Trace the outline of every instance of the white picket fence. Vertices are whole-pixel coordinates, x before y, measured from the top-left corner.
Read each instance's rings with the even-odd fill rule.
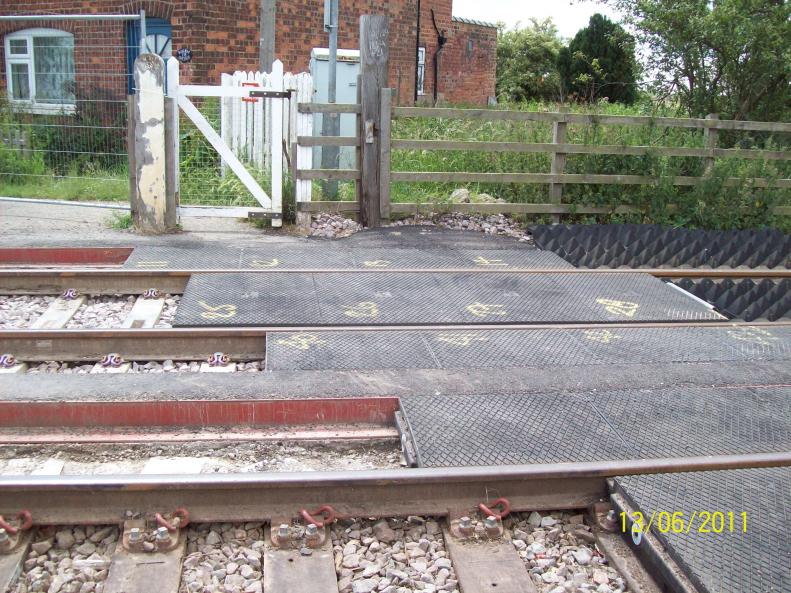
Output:
[[[221,137],[239,159],[251,164],[260,170],[268,170],[270,148],[273,137],[271,119],[267,114],[271,113],[272,99],[242,99],[238,97],[224,97],[221,101]],[[313,114],[298,113],[297,104],[312,102],[313,82],[310,73],[287,73],[283,75],[284,89],[292,92],[290,98],[285,100],[282,134],[273,134],[277,141],[282,141],[284,153],[288,156],[283,162],[284,171],[296,157],[300,168],[312,168],[313,154],[311,147],[296,147],[297,154],[293,154],[298,135],[313,135]],[[270,75],[262,72],[237,71],[232,74],[221,74],[221,87],[244,87],[253,90],[257,87],[265,88],[271,86]],[[296,201],[311,201],[311,180],[300,180],[296,182]],[[223,175],[227,166],[223,162]]]

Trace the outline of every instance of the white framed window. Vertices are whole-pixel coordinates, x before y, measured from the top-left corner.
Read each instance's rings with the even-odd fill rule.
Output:
[[[16,32],[5,36],[5,62],[8,97],[12,105],[23,110],[41,114],[58,113],[73,113],[75,108],[74,37],[69,33],[54,29],[34,28]]]
[[[419,96],[424,94],[425,62],[425,47],[420,47],[418,50],[417,75],[417,89]]]

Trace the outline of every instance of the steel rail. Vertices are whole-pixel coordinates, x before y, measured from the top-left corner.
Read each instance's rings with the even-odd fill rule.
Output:
[[[93,294],[138,294],[152,287],[171,293],[183,293],[189,278],[194,274],[222,273],[229,274],[353,274],[365,273],[394,274],[501,274],[564,275],[647,274],[659,278],[727,278],[780,279],[791,278],[791,269],[745,268],[716,269],[670,268],[617,268],[613,269],[565,268],[528,268],[488,265],[475,267],[433,268],[398,268],[376,267],[342,268],[229,268],[184,269],[94,268],[78,267],[63,269],[0,268],[0,294],[56,294],[67,288],[75,288],[82,292]]]
[[[492,330],[573,330],[687,328],[782,328],[791,326],[791,321],[760,322],[724,321],[666,321],[661,322],[544,323],[468,324],[275,326],[148,329],[24,329],[0,330],[0,342],[3,352],[13,354],[18,360],[31,362],[56,361],[73,362],[99,360],[110,352],[118,352],[127,360],[201,360],[213,352],[223,352],[235,361],[264,359],[266,354],[266,339],[269,334],[297,333],[308,334],[327,332],[392,332],[396,331],[449,332],[466,332]]]
[[[791,466],[791,451],[749,454],[545,464],[384,470],[182,475],[50,476],[0,477],[0,513],[13,513],[22,508],[28,509],[38,524],[118,523],[129,510],[147,515],[183,506],[189,509],[191,518],[196,521],[245,521],[297,516],[299,509],[319,504],[331,504],[342,517],[418,514],[444,515],[451,511],[468,511],[493,498],[508,497],[514,510],[549,508],[581,508],[607,497],[606,479],[621,475],[690,472]]]

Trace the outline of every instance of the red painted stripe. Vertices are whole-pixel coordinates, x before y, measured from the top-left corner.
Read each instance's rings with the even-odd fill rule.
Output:
[[[142,427],[163,426],[172,427],[249,426],[253,427],[287,425],[355,423],[360,422],[388,425],[393,424],[393,416],[399,405],[398,397],[367,397],[342,399],[316,399],[201,401],[192,400],[182,401],[56,402],[0,402],[0,427],[12,428],[33,427]]]
[[[132,252],[133,248],[127,248],[0,248],[0,265],[122,265]]]

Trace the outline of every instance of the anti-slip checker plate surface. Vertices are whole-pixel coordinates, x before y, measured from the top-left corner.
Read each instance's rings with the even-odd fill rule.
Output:
[[[297,274],[289,273],[210,273],[193,275],[188,283],[174,322],[175,327],[213,326],[348,325],[557,323],[719,320],[723,318],[704,304],[648,275],[634,274],[567,275],[563,274],[407,273],[370,272]]]

